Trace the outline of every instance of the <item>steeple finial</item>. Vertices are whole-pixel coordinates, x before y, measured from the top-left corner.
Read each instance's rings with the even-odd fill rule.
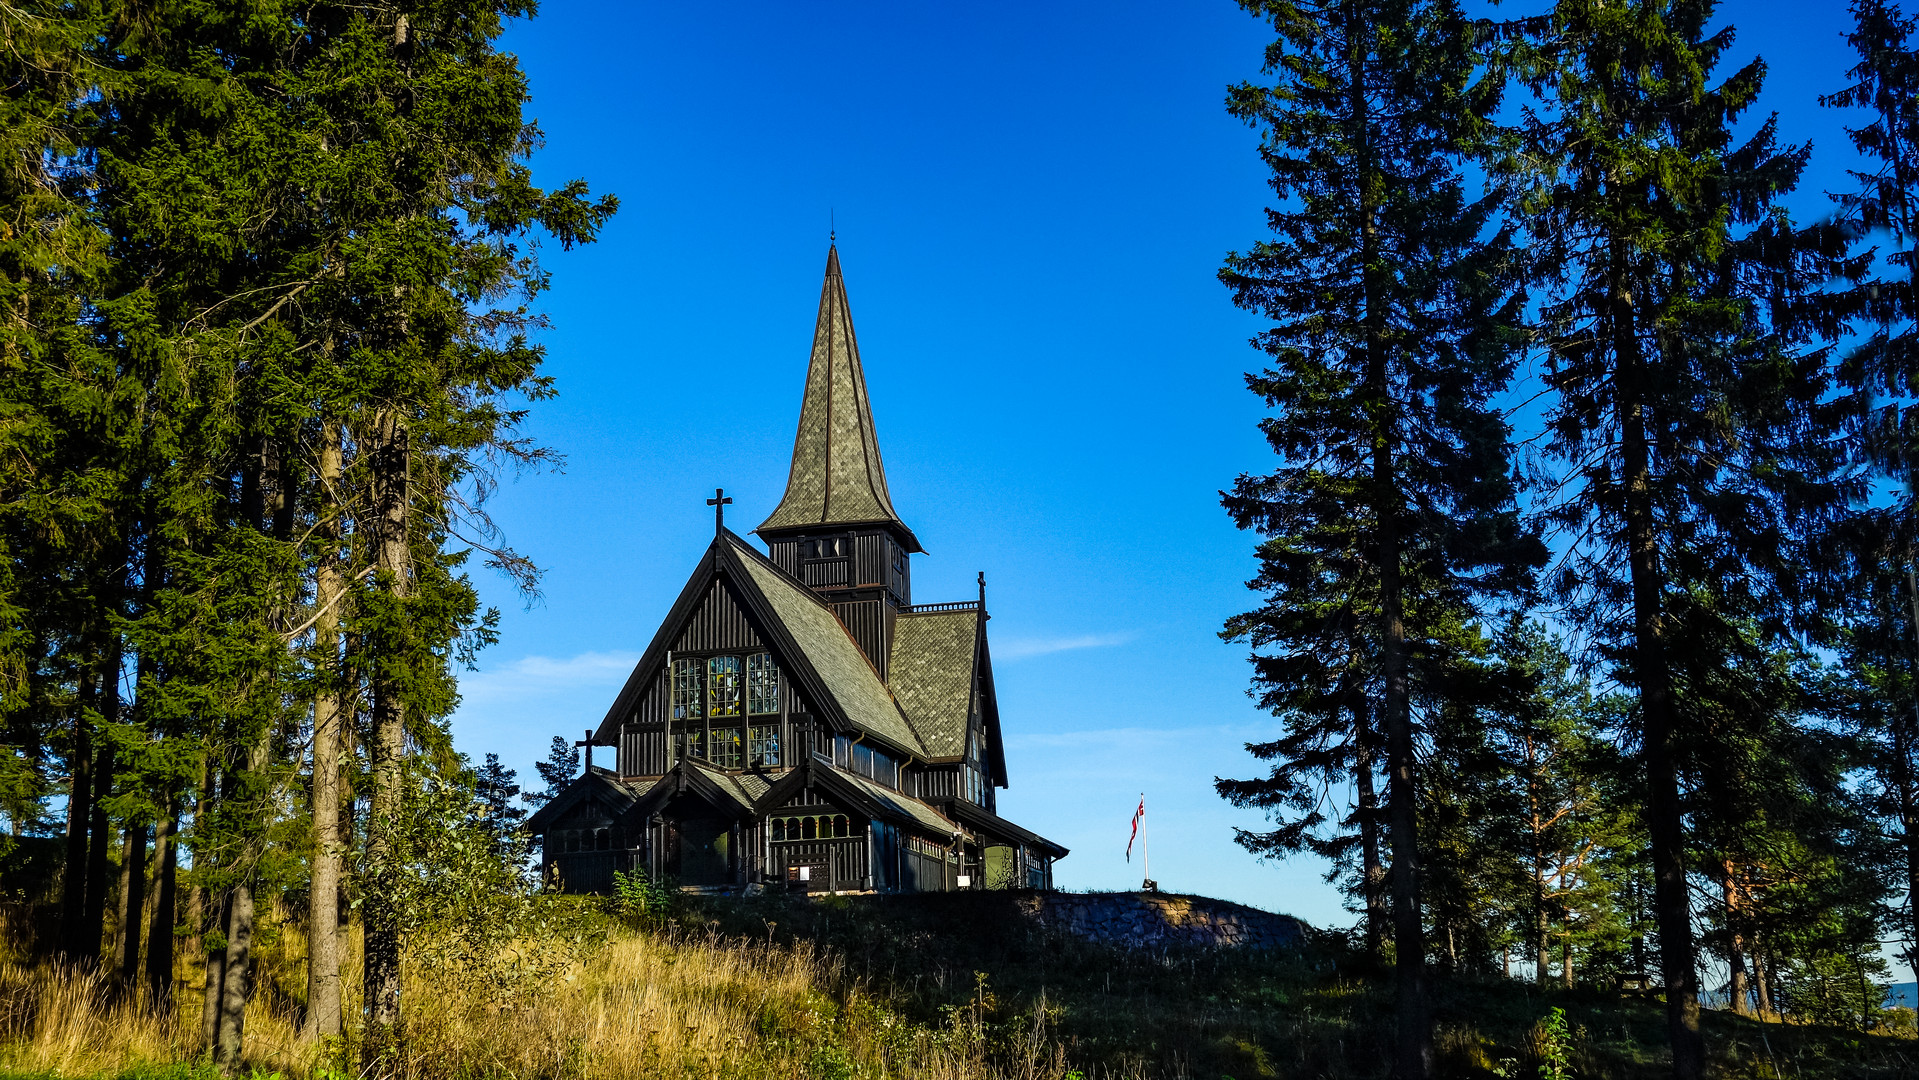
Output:
[[[890,525],[909,552],[922,550],[916,539],[898,516],[891,503],[836,246],[830,245],[788,485],[780,504],[757,531],[761,533],[842,525]]]

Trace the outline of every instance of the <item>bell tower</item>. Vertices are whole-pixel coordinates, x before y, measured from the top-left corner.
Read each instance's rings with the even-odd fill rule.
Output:
[[[768,545],[772,561],[825,599],[885,679],[896,615],[911,604],[911,555],[923,550],[891,504],[836,246],[830,247],[787,488],[778,508],[755,531]]]

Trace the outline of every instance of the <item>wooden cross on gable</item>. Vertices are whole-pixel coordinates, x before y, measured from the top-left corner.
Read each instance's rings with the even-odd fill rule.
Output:
[[[716,537],[723,534],[724,530],[723,521],[724,506],[734,502],[733,498],[724,496],[723,488],[716,488],[714,497],[706,500],[706,504],[715,508],[715,519]]]
[[[595,744],[593,733],[591,729],[585,729],[583,740],[574,742],[573,746],[585,748],[585,770],[583,775],[590,775],[593,767],[592,762],[592,751]]]

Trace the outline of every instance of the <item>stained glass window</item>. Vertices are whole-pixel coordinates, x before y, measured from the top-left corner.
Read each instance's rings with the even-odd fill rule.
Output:
[[[705,663],[696,659],[682,659],[674,661],[672,684],[672,719],[697,719],[703,717]]]
[[[684,755],[690,757],[705,758],[704,730],[700,728],[692,728],[685,733],[685,742]]]
[[[730,656],[711,657],[707,662],[708,684],[708,717],[734,717],[740,715],[741,697],[741,658]]]
[[[755,725],[750,729],[749,740],[749,766],[756,768],[771,768],[780,766],[780,728],[776,725]]]
[[[748,694],[748,713],[755,715],[777,714],[780,710],[778,678],[778,671],[770,653],[756,653],[747,657],[746,663]]]
[[[723,768],[732,769],[741,768],[742,734],[739,728],[716,727],[709,733],[709,746],[707,758],[713,765]]]

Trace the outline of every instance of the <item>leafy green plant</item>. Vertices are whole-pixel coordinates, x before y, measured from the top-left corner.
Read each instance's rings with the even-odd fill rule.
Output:
[[[658,923],[670,913],[672,894],[666,887],[638,867],[630,872],[616,871],[613,876],[614,887],[608,903],[611,913],[635,927]]]
[[[1535,1027],[1535,1040],[1539,1062],[1539,1080],[1571,1080],[1573,1075],[1570,1064],[1571,1035],[1563,1009],[1556,1007]]]

